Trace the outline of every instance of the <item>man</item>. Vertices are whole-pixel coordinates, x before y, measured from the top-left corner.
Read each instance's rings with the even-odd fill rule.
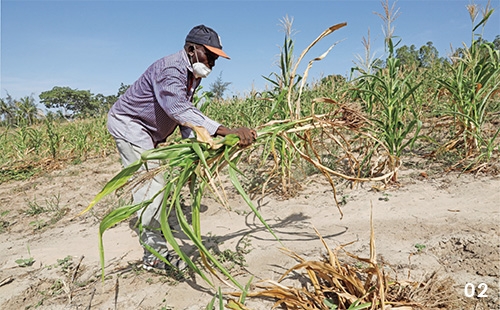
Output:
[[[212,28],[200,25],[193,28],[186,37],[184,48],[178,52],[160,59],[152,64],[113,105],[108,114],[108,130],[114,138],[124,167],[139,159],[143,151],[154,148],[169,137],[179,125],[183,139],[192,136],[191,128],[181,126],[186,123],[205,127],[210,134],[224,136],[231,133],[239,136],[241,146],[248,146],[256,139],[256,131],[246,128],[230,129],[209,118],[200,112],[192,103],[193,96],[202,79],[208,75],[219,57],[230,58],[223,50],[218,34]],[[160,229],[159,212],[163,196],[159,195],[153,203],[138,212],[143,229],[139,237],[144,250],[143,265],[148,270],[154,268],[162,269],[169,266],[149,251],[146,246],[150,246],[174,266],[182,270],[187,265],[178,256],[168,251],[167,245]],[[164,186],[163,176],[159,175],[133,193],[134,203],[139,203],[151,197]]]

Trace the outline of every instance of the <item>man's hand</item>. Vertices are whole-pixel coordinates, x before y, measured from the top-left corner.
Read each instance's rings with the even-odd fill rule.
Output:
[[[251,144],[256,140],[257,136],[257,134],[255,130],[246,128],[245,127],[241,127],[239,128],[233,129],[233,133],[237,135],[240,139],[239,144],[243,147],[245,147]]]
[[[239,144],[243,147],[245,147],[253,143],[257,137],[257,134],[255,130],[244,127],[243,127],[232,129],[227,128],[223,126],[220,126],[215,134],[224,136],[230,134],[236,134],[239,138],[240,139]]]

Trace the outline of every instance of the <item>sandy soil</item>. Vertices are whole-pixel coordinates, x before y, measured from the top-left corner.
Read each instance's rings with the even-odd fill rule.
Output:
[[[377,254],[401,278],[409,276],[416,281],[437,270],[439,277],[452,277],[454,292],[464,301],[459,307],[466,309],[499,309],[500,243],[500,177],[488,175],[479,176],[435,173],[417,170],[402,170],[399,186],[382,191],[373,190],[372,184],[363,184],[353,189],[338,185],[339,196],[345,203],[342,208],[345,217],[341,219],[328,184],[318,177],[305,180],[306,185],[297,197],[285,200],[270,196],[256,200],[263,215],[286,247],[307,259],[320,260],[325,251],[313,228],[318,230],[331,248],[353,241],[346,249],[355,255],[369,256],[370,208],[372,204]],[[141,270],[138,266],[142,251],[128,220],[105,232],[106,280],[101,283],[98,247],[98,231],[99,219],[111,205],[99,204],[93,212],[77,217],[101,188],[120,168],[117,157],[111,155],[108,159],[89,160],[80,165],[67,167],[30,180],[5,183],[0,185],[0,295],[0,309],[204,309],[216,293],[198,276],[180,278]],[[234,194],[231,199],[232,211],[228,211],[210,199],[203,200],[202,231],[214,248],[231,254],[244,253],[242,257],[234,257],[228,263],[238,262],[246,266],[235,265],[231,272],[244,284],[253,274],[255,281],[278,278],[297,262],[279,250],[280,245],[263,227],[239,198]],[[274,301],[250,298],[245,305],[253,309],[270,309]],[[225,292],[237,291],[214,279],[214,284]],[[477,287],[473,298],[464,297],[464,287],[469,288]],[[180,237],[186,251],[191,248],[190,243]],[[30,266],[19,266],[30,261],[31,257],[35,262]],[[46,211],[35,215],[40,208]]]

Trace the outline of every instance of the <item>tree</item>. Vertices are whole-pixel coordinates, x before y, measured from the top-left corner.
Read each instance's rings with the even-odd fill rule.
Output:
[[[56,108],[63,109],[64,116],[84,116],[93,115],[98,110],[98,106],[96,106],[96,100],[92,100],[94,95],[88,90],[78,90],[67,87],[61,87],[55,86],[52,90],[43,92],[39,96],[41,104],[42,103],[49,109]]]
[[[130,87],[130,85],[128,85],[121,83],[121,84],[118,90],[117,97],[119,97],[127,91]]]
[[[210,84],[210,91],[215,99],[216,100],[222,100],[224,93],[227,89],[231,82],[223,82],[222,77],[222,71],[214,82]]]
[[[1,98],[0,101],[0,117],[4,123],[5,122],[8,125],[13,125],[15,122],[15,105],[12,98],[8,93],[5,99]]]
[[[38,109],[35,103],[33,96],[27,96],[22,98],[18,101],[15,101],[17,109],[16,113],[17,115],[17,123],[25,122],[28,126],[34,124],[38,114]]]
[[[429,41],[423,46],[419,49],[419,54],[418,56],[420,64],[420,67],[429,68],[433,66],[439,59],[439,54],[437,49],[433,46],[433,42]]]
[[[415,45],[412,45],[409,47],[405,45],[396,50],[396,56],[400,61],[401,65],[411,67],[419,66],[419,53],[416,49]]]
[[[494,40],[493,43],[495,47],[496,50],[500,50],[500,35],[497,35]]]
[[[49,109],[60,109],[57,111],[65,117],[93,117],[107,113],[111,106],[117,101],[118,97],[125,93],[130,86],[122,83],[118,91],[117,95],[112,95],[106,96],[102,94],[97,94],[95,95],[88,90],[82,90],[72,89],[68,87],[63,87],[55,86],[52,90],[43,92],[40,95],[40,102],[44,104]]]
[[[430,68],[439,63],[443,63],[447,60],[443,58],[439,58],[439,53],[437,49],[433,46],[433,42],[429,41],[424,45],[417,50],[414,44],[409,47],[405,45],[401,47],[396,50],[396,56],[400,61],[402,65],[417,68]]]
[[[5,99],[0,99],[0,118],[4,124],[9,125],[30,125],[34,124],[37,118],[38,114],[38,109],[33,96],[27,96],[22,98],[18,100],[12,98],[8,93]]]

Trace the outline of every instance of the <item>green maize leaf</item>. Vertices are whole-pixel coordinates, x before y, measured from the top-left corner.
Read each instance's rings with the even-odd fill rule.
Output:
[[[233,134],[229,134],[224,137],[224,139],[220,142],[223,144],[228,146],[232,146],[236,145],[239,141],[239,137],[237,135]]]
[[[189,145],[193,142],[189,141],[184,141],[181,143],[177,143],[151,149],[150,149],[143,151],[141,155],[141,159],[145,160],[149,156],[158,153],[165,153],[168,151],[180,151],[184,150],[189,149]]]
[[[202,163],[207,170],[208,172],[209,170],[209,166],[208,166],[204,152],[201,148],[199,143],[192,143],[191,147],[199,158]]]
[[[357,305],[357,302],[355,302],[347,309],[350,310],[360,310],[369,308],[373,305],[370,302]]]
[[[206,306],[205,310],[213,310],[214,308],[215,300],[217,299],[217,295],[215,295],[211,300],[207,306]]]
[[[177,179],[177,182],[173,192],[172,193],[171,197],[172,201],[171,200],[170,208],[172,208],[181,195],[181,191],[183,186],[187,183],[190,178],[190,177],[194,172],[196,168],[197,167],[192,160],[186,160],[185,166],[184,168],[180,173]]]
[[[230,179],[232,183],[238,192],[239,193],[261,222],[282,246],[284,246],[281,241],[260,214],[248,195],[244,190],[239,181],[237,177],[236,170],[234,170],[230,165],[229,167],[229,171]]]
[[[103,241],[102,237],[105,231],[113,226],[118,223],[128,218],[141,209],[151,204],[154,199],[160,194],[164,192],[169,193],[171,189],[173,181],[166,184],[163,189],[158,192],[150,199],[134,205],[130,205],[121,207],[114,210],[107,214],[101,221],[99,228],[99,247],[101,264],[102,272],[102,277],[104,280],[104,252]],[[164,198],[164,203],[166,200]],[[140,229],[142,230],[142,226]]]
[[[215,310],[216,300],[218,300],[220,305],[221,300],[223,300],[220,287],[219,287],[216,294],[215,294],[207,305],[204,309],[207,310]],[[219,305],[219,309],[223,310],[224,308]]]
[[[171,150],[167,149],[162,149],[161,151],[151,152],[147,151],[141,154],[141,160],[143,161],[154,160],[165,160],[180,157],[182,157],[191,153],[191,148],[188,146],[183,145],[183,147],[181,148],[176,148]],[[147,154],[145,153],[148,152]]]
[[[181,249],[174,236],[170,226],[168,223],[168,217],[170,213],[170,209],[167,213],[166,209],[168,204],[166,198],[162,203],[160,218],[161,228],[164,237],[169,245],[171,245],[175,252],[187,263],[189,267],[201,276],[209,285],[214,286],[210,281],[203,273],[194,263]],[[175,201],[180,205],[178,200]],[[160,259],[159,255],[157,255]]]
[[[103,235],[106,230],[118,223],[129,218],[133,214],[142,208],[150,204],[153,200],[151,199],[135,205],[130,205],[121,207],[114,210],[107,214],[101,221],[99,228],[99,247],[101,270],[101,275],[103,282],[105,275],[104,271],[105,267],[103,239]]]
[[[477,28],[484,24],[489,19],[491,15],[494,11],[492,8],[491,10],[490,10],[486,13],[481,21],[474,27],[472,31],[474,32]]]
[[[195,233],[191,228],[181,208],[179,201],[176,201],[176,212],[178,221],[183,231],[189,239],[193,242],[200,252],[204,254],[217,268],[241,290],[243,290],[243,286],[235,279],[231,275],[217,259],[216,257],[212,255],[204,245],[201,239],[197,237]],[[200,272],[199,274],[203,276]]]
[[[208,278],[189,257],[189,256],[184,253],[177,242],[169,225],[162,225],[161,229],[163,234],[167,241],[169,245],[171,245],[174,250],[187,264],[189,268],[201,276],[203,280],[211,286],[214,286]],[[162,217],[165,216],[165,219],[161,220],[166,220],[165,212],[162,212]]]
[[[192,212],[191,217],[192,215],[192,223],[193,229],[197,237],[201,239],[201,232],[200,215],[200,211],[201,201],[204,190],[206,183],[201,183],[197,189],[195,189],[196,179],[196,175],[192,175],[190,182],[190,191],[192,199],[192,207],[191,205]]]
[[[232,169],[236,171],[242,175],[243,175],[243,172],[240,171],[236,166],[236,164],[237,160],[238,162],[239,156],[236,158],[232,160],[230,158],[230,154],[231,150],[232,149],[228,148],[224,151],[224,157],[226,161],[226,163],[230,165]]]
[[[168,165],[172,167],[184,167],[192,162],[197,160],[199,158],[198,157],[195,153],[191,152],[191,153],[185,156],[181,156],[171,159]]]
[[[162,190],[164,197],[164,198],[162,201],[162,208],[164,203],[165,204],[169,202],[168,198],[171,197],[170,195],[175,184],[173,183],[178,180],[177,176],[176,178],[172,178],[171,180],[167,182],[163,190]],[[169,217],[171,209],[169,209],[166,214],[167,218]]]
[[[101,221],[99,228],[99,233],[102,235],[104,231],[118,223],[128,218],[137,211],[153,202],[153,199],[150,199],[134,205],[129,205],[117,208],[106,215]]]
[[[218,288],[219,304],[219,309],[222,310],[224,309],[223,299],[223,295],[222,292],[221,287]]]
[[[137,172],[142,165],[142,161],[138,160],[125,168],[121,171],[107,183],[100,193],[98,193],[90,203],[88,207],[79,214],[80,216],[88,211],[98,202],[104,197],[108,195],[124,185],[135,172]]]
[[[239,302],[242,304],[244,304],[246,300],[247,294],[249,290],[254,277],[253,275],[252,275],[249,280],[245,286],[245,288],[242,292],[241,297],[240,295]]]

